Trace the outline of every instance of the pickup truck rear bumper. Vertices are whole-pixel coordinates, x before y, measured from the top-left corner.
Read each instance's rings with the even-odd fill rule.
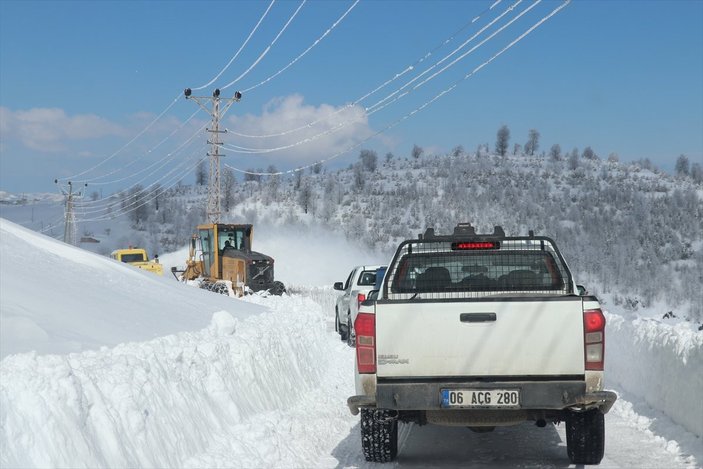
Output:
[[[587,393],[585,381],[511,381],[506,382],[407,382],[377,383],[376,396],[353,396],[348,399],[348,405],[353,415],[357,415],[360,407],[375,407],[394,410],[441,410],[441,389],[520,389],[520,410],[561,410],[569,408],[598,408],[604,413],[608,412],[617,398],[613,391],[599,391]]]

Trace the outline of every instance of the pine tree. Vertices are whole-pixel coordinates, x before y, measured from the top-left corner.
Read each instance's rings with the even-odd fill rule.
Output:
[[[675,165],[675,171],[677,176],[687,176],[689,173],[689,160],[686,156],[682,154],[678,158]]]
[[[539,142],[540,134],[536,129],[530,129],[528,136],[528,140],[524,147],[525,153],[531,156],[534,156],[534,153],[538,150],[539,146]]]
[[[206,161],[202,160],[198,165],[196,169],[196,184],[202,186],[207,184],[207,178]]]
[[[509,129],[506,124],[500,127],[497,133],[497,138],[495,148],[497,154],[501,156],[505,156],[507,152],[510,137],[510,133]]]

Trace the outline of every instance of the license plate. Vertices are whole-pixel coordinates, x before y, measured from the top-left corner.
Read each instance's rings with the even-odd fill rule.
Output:
[[[441,394],[442,400],[441,407],[449,407],[482,408],[518,408],[520,403],[520,389],[442,389]]]

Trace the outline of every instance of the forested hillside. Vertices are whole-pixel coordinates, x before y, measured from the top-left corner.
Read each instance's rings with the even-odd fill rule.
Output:
[[[361,245],[390,257],[398,241],[433,226],[439,232],[450,232],[458,222],[470,222],[482,232],[492,231],[493,225],[502,225],[509,235],[527,234],[528,230],[555,238],[577,276],[577,281],[596,294],[609,294],[612,300],[632,310],[661,301],[665,312],[703,322],[703,184],[699,173],[680,171],[673,177],[650,166],[647,161],[624,165],[611,158],[606,161],[572,152],[566,159],[558,156],[493,155],[483,145],[472,155],[457,147],[451,154],[424,156],[419,148],[407,159],[386,155],[381,163],[373,151],[361,149],[358,162],[343,170],[331,170],[319,164],[303,170],[279,174],[273,167],[244,174],[244,181],[237,181],[231,168],[223,170],[223,222],[252,222],[258,227],[280,225],[321,225],[344,234]],[[129,244],[147,247],[151,253],[172,252],[186,245],[197,224],[204,222],[207,190],[204,179],[194,186],[179,184],[170,188],[136,186],[101,200],[96,194],[76,207],[80,235],[99,238],[100,244],[82,246],[104,254]],[[16,221],[39,230],[45,226],[39,211],[32,208],[33,223]],[[59,238],[63,227],[58,225],[47,233]],[[61,208],[54,202],[54,218]]]
[[[703,198],[703,187],[686,176],[674,177],[636,165],[626,166],[613,161],[579,159],[577,163],[522,156],[478,156],[455,152],[455,154],[413,159],[390,158],[377,169],[362,158],[358,164],[346,170],[298,175],[282,184],[278,176],[244,182],[232,190],[232,220],[260,221],[291,223],[317,221],[390,255],[399,239],[415,235],[432,225],[440,232],[450,232],[458,221],[471,221],[481,232],[492,231],[493,225],[501,224],[509,235],[527,234],[528,230],[553,237],[558,243],[572,267],[591,291],[615,294],[615,301],[623,301],[633,309],[660,299],[692,318],[703,319]]]

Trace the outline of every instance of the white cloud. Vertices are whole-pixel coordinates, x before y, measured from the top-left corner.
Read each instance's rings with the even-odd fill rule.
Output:
[[[268,161],[275,160],[284,165],[301,165],[327,159],[362,142],[374,133],[368,123],[368,117],[361,106],[306,105],[302,96],[297,94],[272,100],[265,105],[260,115],[247,114],[242,116],[232,116],[225,121],[229,131],[225,138],[226,144],[261,150],[285,147],[278,151],[261,153]],[[263,138],[243,137],[236,134],[259,136],[271,136]],[[236,153],[228,148],[226,153]]]
[[[38,108],[14,111],[5,107],[0,107],[0,130],[3,140],[18,140],[26,147],[37,151],[54,152],[65,150],[67,142],[74,141],[96,139],[108,136],[123,136],[127,133],[124,128],[103,118],[93,114],[83,114],[68,116],[64,110],[57,108]]]

